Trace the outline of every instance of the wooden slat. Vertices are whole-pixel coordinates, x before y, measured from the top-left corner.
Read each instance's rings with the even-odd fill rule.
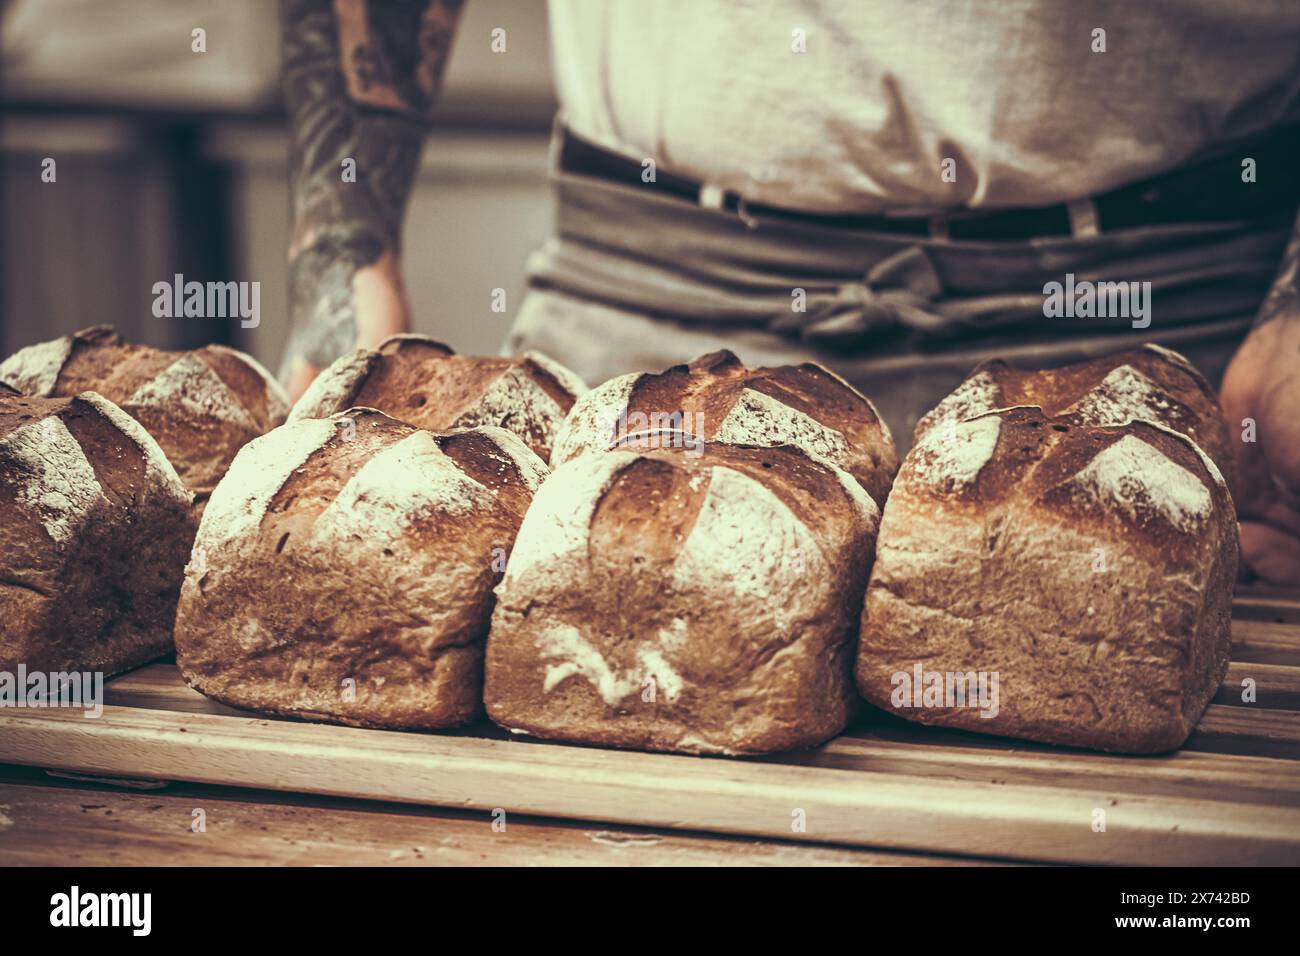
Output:
[[[1249,586],[1239,588],[1233,599],[1233,618],[1245,618],[1295,624],[1300,623],[1300,590],[1270,588],[1262,586]]]
[[[1238,737],[1260,737],[1247,743],[1245,753],[1281,757],[1299,754],[1295,738],[1300,731],[1300,714],[1279,717],[1284,724],[1280,739],[1267,735],[1279,718],[1261,724],[1236,722],[1224,725],[1215,707],[1210,716],[1209,737],[1199,742],[1214,753],[1206,757],[1190,749],[1171,757],[1141,758],[1109,756],[922,726],[882,715],[860,723],[839,739],[815,751],[766,757],[766,762],[847,769],[896,770],[931,777],[1065,786],[1089,780],[1106,780],[1106,786],[1172,795],[1205,796],[1205,787],[1258,802],[1300,804],[1300,773],[1290,766],[1274,771],[1274,764],[1252,758],[1237,763],[1220,753]],[[106,695],[108,703],[192,713],[221,713],[259,720],[258,715],[218,705],[185,685],[173,665],[153,665],[109,682]],[[1282,692],[1300,682],[1300,669],[1261,665],[1233,665],[1224,686],[1238,705],[1263,708]],[[1240,676],[1247,675],[1255,677],[1261,700],[1255,705],[1240,704]],[[508,739],[506,733],[482,723],[466,731],[468,736]],[[861,762],[850,755],[863,755]]]
[[[252,717],[258,714],[229,707],[204,696],[186,685],[173,664],[153,664],[110,680],[105,687],[105,702],[113,705],[196,713],[206,713]],[[1216,704],[1259,707],[1271,709],[1300,710],[1300,667],[1261,664],[1233,663],[1215,700]],[[1252,705],[1241,701],[1242,686],[1241,681],[1248,677],[1256,681],[1256,701]],[[475,730],[474,736],[483,735],[482,731]]]
[[[1268,621],[1233,619],[1233,642],[1230,654],[1231,661],[1241,663],[1256,663],[1286,666],[1300,666],[1300,627]]]
[[[1233,661],[1229,666],[1226,676],[1213,702],[1220,705],[1300,711],[1300,667],[1294,667]],[[1249,678],[1254,681],[1255,701],[1249,702],[1243,700],[1243,681]]]
[[[1203,864],[1227,860],[1255,864],[1300,863],[1300,809],[1131,793],[1094,784],[1073,789],[953,780],[937,787],[933,779],[890,772],[842,772],[809,767],[406,733],[108,706],[97,721],[66,711],[11,711],[0,713],[0,762],[485,810],[500,806],[509,812],[808,841],[1060,862]],[[1106,833],[1092,832],[1093,810],[1106,811]],[[805,814],[807,831],[793,834],[791,822],[798,810]]]
[[[217,714],[231,716],[258,716],[251,713],[227,706],[205,696],[186,685],[175,665],[171,663],[159,663],[146,666],[111,679],[105,685],[105,703],[111,705],[137,707],[181,712]]]
[[[1181,749],[1248,756],[1268,757],[1288,761],[1300,761],[1300,712],[1268,709],[1258,706],[1230,706],[1210,704],[1193,734]],[[1084,755],[1085,751],[1074,751],[1008,738],[1001,738],[920,725],[885,713],[874,713],[846,732],[847,737],[876,737],[920,747],[949,744],[979,746],[995,751],[1023,750]]]
[[[532,863],[571,866],[877,866],[950,866],[972,862],[958,858],[625,828],[612,829],[510,815],[503,830],[493,830],[489,814],[190,785],[174,785],[164,793],[137,794],[91,785],[44,785],[28,771],[0,771],[0,865],[120,866],[125,865],[206,866],[218,865],[327,866],[505,866]],[[195,833],[191,828],[195,808],[204,811],[205,832]]]
[[[1063,790],[1093,788],[1196,799],[1214,799],[1247,803],[1300,806],[1300,770],[1293,762],[1184,750],[1168,755],[1141,757],[1094,754],[989,738],[974,745],[958,734],[926,742],[890,740],[861,732],[846,734],[813,751],[768,758],[771,762],[847,770],[910,774],[941,782],[946,780],[1051,787]]]
[[[1300,862],[1300,626],[1300,596],[1248,590],[1237,595],[1233,663],[1212,707],[1183,751],[1160,757],[1109,756],[924,727],[878,713],[818,750],[744,762],[629,753],[513,739],[488,723],[443,735],[399,734],[269,720],[216,703],[185,686],[173,664],[152,665],[109,682],[105,718],[91,722],[71,712],[0,711],[0,760],[92,772],[225,784],[413,803],[506,808],[512,816],[529,813],[754,835],[777,841],[794,840],[1062,862],[1215,862],[1219,853],[1241,862]],[[1107,809],[1108,832],[1095,835],[1090,827],[1092,806]],[[671,848],[696,860],[724,848],[692,844]],[[808,812],[808,832],[790,834],[790,812],[797,807]],[[350,846],[338,862],[372,860],[365,849]],[[1241,680],[1256,680],[1256,702],[1241,701]],[[581,843],[556,850],[577,862],[586,857]],[[261,800],[238,811],[257,819]],[[895,849],[880,849],[881,862],[891,862]],[[645,843],[612,836],[612,845]],[[864,853],[821,847],[817,853]],[[5,832],[0,827],[0,860],[4,860]]]
[[[1221,715],[1224,705],[1212,705],[1185,750],[1292,759],[1300,759],[1300,712],[1278,712],[1275,708],[1300,701],[1300,669],[1270,665],[1246,664],[1232,666],[1220,694],[1232,705],[1257,711],[1256,716],[1233,719]],[[105,687],[107,704],[190,713],[206,713],[257,719],[260,715],[231,708],[212,701],[185,685],[173,665],[159,663],[113,680]],[[999,752],[1012,748],[1035,748],[1052,755],[1067,751],[1023,742],[966,734],[921,726],[881,714],[865,722],[879,736],[881,725],[887,726],[885,736],[920,749],[926,759],[935,759],[934,748],[954,740],[962,746],[974,739]],[[460,731],[457,735],[507,740],[508,735],[486,721]],[[1240,701],[1240,680],[1249,675],[1257,681],[1257,703],[1248,705]],[[775,762],[808,763],[802,755],[777,755]],[[867,732],[861,723],[848,731],[850,736]],[[1232,781],[1227,777],[1220,782],[1230,785]]]
[[[1050,782],[1052,773],[1069,780],[1069,767],[1088,768],[1079,772],[1086,776],[1103,772],[1097,761],[1104,761],[1113,781],[1143,779],[1152,771],[1145,758],[1109,757],[1030,743],[922,726],[880,714],[850,729],[844,740],[866,737],[916,750],[914,767],[930,766],[935,777],[953,772],[943,754],[982,753],[998,779],[1032,783]],[[1300,713],[1275,713],[1277,708],[1300,701],[1300,668],[1253,664],[1233,664],[1220,694],[1232,705],[1254,710],[1255,716],[1233,719],[1220,705],[1212,706],[1203,720],[1200,734],[1191,740],[1184,751],[1300,759]],[[110,681],[105,695],[109,704],[197,713],[215,713],[260,720],[259,715],[217,704],[185,685],[173,665],[160,663]],[[1240,786],[1246,799],[1262,794],[1281,793],[1283,777],[1262,775],[1263,767],[1251,767],[1249,778],[1224,765],[1200,767],[1203,772],[1188,774],[1180,763],[1170,778],[1182,786],[1219,785],[1227,791]],[[776,755],[770,762],[848,768],[842,757],[847,751],[832,744],[808,754]],[[1248,675],[1257,681],[1257,703],[1248,705],[1240,700],[1240,680]],[[463,731],[466,736],[507,739],[507,735],[486,722]],[[1032,753],[1038,762],[1035,766],[1052,768],[1046,775],[1033,771],[1023,775],[1014,770]],[[1290,803],[1300,796],[1293,788],[1280,801]],[[1295,784],[1296,776],[1285,776]]]
[[[1215,705],[1211,704],[1183,749],[1269,757],[1284,757],[1293,761],[1300,760],[1300,713],[1256,708]]]
[[[1201,754],[1188,750],[1172,756],[1148,758],[1103,755],[925,727],[896,719],[887,721],[893,734],[881,735],[881,721],[861,723],[844,736],[816,750],[765,758],[770,763],[845,769],[908,773],[932,778],[1065,787],[1093,783],[1150,794],[1196,797],[1211,796],[1254,802],[1300,805],[1300,773],[1251,757],[1240,761],[1219,753]],[[259,720],[259,715],[219,705],[185,685],[173,665],[153,665],[109,682],[106,697],[109,704],[198,713],[221,713]],[[1284,690],[1300,698],[1300,669],[1260,665],[1234,665],[1224,686],[1233,702],[1240,704],[1240,676],[1254,676],[1261,701],[1254,706],[1275,705]],[[508,736],[486,722],[469,729],[465,735],[508,740]],[[1285,738],[1279,747],[1265,736],[1262,756],[1285,756],[1295,748]],[[1220,730],[1211,749],[1224,750],[1224,733]]]

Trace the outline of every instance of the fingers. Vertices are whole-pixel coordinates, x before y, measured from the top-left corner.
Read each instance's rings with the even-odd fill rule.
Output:
[[[1279,318],[1252,329],[1224,374],[1220,397],[1228,428],[1242,440],[1233,442],[1238,465],[1237,509],[1240,519],[1242,567],[1267,582],[1282,585],[1300,585],[1300,437],[1300,321]]]
[[[1220,400],[1230,436],[1234,439],[1231,443],[1236,461],[1238,479],[1235,497],[1239,513],[1251,515],[1272,499],[1274,491],[1261,443],[1258,407],[1260,391],[1270,372],[1271,353],[1255,332],[1249,335],[1233,358],[1225,372],[1220,392]]]
[[[311,300],[305,323],[292,336],[281,368],[280,377],[291,400],[296,401],[309,386],[323,367],[355,347],[374,348],[390,336],[409,331],[411,326],[409,305],[398,258],[392,251],[382,251],[373,263],[350,270],[341,287],[343,292],[326,290],[321,284],[307,286],[317,297]]]
[[[1300,498],[1300,355],[1294,355],[1289,362],[1275,362],[1268,382],[1261,390],[1258,403],[1260,422],[1260,443],[1277,491],[1283,497]]]
[[[1254,522],[1242,522],[1240,527],[1242,556],[1243,561],[1252,573],[1267,583],[1281,585],[1300,585],[1300,538],[1289,534],[1275,527]]]
[[[1238,478],[1234,496],[1240,518],[1270,525],[1285,533],[1300,536],[1296,523],[1300,514],[1300,321],[1278,319],[1252,330],[1225,371],[1220,397],[1226,422],[1234,440],[1232,444],[1237,463]]]

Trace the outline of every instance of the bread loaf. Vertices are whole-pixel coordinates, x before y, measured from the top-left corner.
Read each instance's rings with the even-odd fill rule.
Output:
[[[918,444],[933,428],[950,421],[960,421],[995,409],[1021,405],[1041,407],[1048,416],[1065,417],[1080,425],[1119,425],[1133,419],[1153,421],[1187,435],[1210,456],[1232,490],[1234,486],[1234,460],[1228,430],[1215,394],[1205,379],[1181,354],[1151,343],[1137,349],[1053,369],[1034,372],[1019,371],[998,360],[978,366],[958,388],[918,422],[913,441]]]
[[[673,446],[585,455],[559,467],[542,487],[524,521],[498,595],[487,651],[485,701],[491,719],[513,731],[569,741],[693,753],[762,753],[816,744],[841,731],[856,701],[851,678],[854,634],[880,513],[872,500],[850,475],[789,445],[766,448],[707,444],[699,457]]]
[[[0,364],[0,379],[28,395],[48,397],[72,396],[93,389],[121,407],[155,438],[183,481],[202,503],[222,476],[241,446],[284,421],[289,404],[281,386],[251,356],[217,344],[181,353],[127,343],[108,326],[99,326],[23,349]]]
[[[1022,407],[986,413],[927,433],[905,458],[883,517],[876,558],[867,592],[855,678],[866,699],[906,719],[1025,739],[1131,753],[1165,752],[1184,742],[1225,675],[1230,641],[1230,604],[1237,557],[1236,518],[1229,493],[1216,465],[1184,434],[1147,422],[1104,427],[1048,417],[1038,408]],[[992,697],[972,704],[976,684]]]
[[[177,661],[186,682],[201,692],[232,705],[267,713],[373,727],[434,728],[463,724],[481,710],[482,656],[496,584],[531,496],[546,473],[545,465],[508,431],[490,427],[440,435],[396,421],[373,409],[355,408],[330,418],[290,422],[243,448],[205,510],[184,584],[176,624]]]
[[[170,652],[172,627],[183,568],[193,535],[190,495],[155,441],[130,416],[95,392],[55,399],[20,396],[15,390],[0,385],[0,621],[0,670],[12,672],[20,663],[33,671],[100,671],[112,675]]]
[[[719,351],[657,373],[632,373],[614,378],[579,399],[560,431],[551,460],[552,468],[591,450],[604,450],[621,437],[646,429],[676,428],[696,438],[728,443],[767,446],[789,443],[822,457],[853,475],[879,504],[884,502],[899,462],[889,429],[868,400],[842,380],[815,364],[749,369],[730,351]]]
[[[520,437],[541,459],[548,460],[555,432],[585,386],[572,372],[538,352],[529,352],[519,359],[457,355],[447,346],[423,335],[408,334],[391,337],[374,350],[361,349],[339,359],[317,377],[290,413],[292,421],[326,417],[354,406],[374,407],[402,421],[425,428],[443,430],[489,425],[505,428]]]

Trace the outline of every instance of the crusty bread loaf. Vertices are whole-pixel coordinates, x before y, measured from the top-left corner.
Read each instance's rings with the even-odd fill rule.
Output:
[[[316,378],[289,414],[292,420],[323,418],[354,406],[373,407],[409,424],[437,431],[495,425],[517,434],[543,461],[549,458],[555,433],[577,397],[587,389],[576,375],[540,353],[528,352],[520,359],[456,355],[448,346],[422,335],[407,334],[390,337],[375,350],[361,349],[336,361]]]
[[[11,671],[21,663],[31,670],[120,672],[170,652],[172,625],[184,564],[194,532],[190,496],[158,445],[135,420],[97,393],[54,399],[21,396],[8,387],[0,388],[0,621],[0,670]]]
[[[1206,380],[1186,358],[1167,348],[1150,343],[1143,347],[1053,369],[1032,372],[1020,371],[999,360],[979,365],[960,386],[917,423],[913,443],[919,443],[930,430],[946,422],[963,420],[996,409],[1021,405],[1041,407],[1048,416],[1065,417],[1080,425],[1119,425],[1134,419],[1152,421],[1188,435],[1214,461],[1231,490],[1234,486],[1234,461],[1228,430],[1215,394]]]
[[[623,436],[643,429],[676,428],[698,438],[720,442],[766,446],[789,443],[824,458],[853,475],[878,503],[883,503],[899,463],[888,427],[868,400],[836,375],[813,363],[771,368],[748,368],[730,351],[719,351],[657,373],[633,373],[613,378],[585,395],[575,405],[557,437],[551,463],[553,468],[586,452],[608,448]]]
[[[1145,421],[1105,427],[1048,417],[1039,408],[1021,407],[992,412],[929,431],[903,462],[882,521],[877,554],[867,593],[856,672],[857,684],[867,700],[908,719],[1001,735],[1122,752],[1161,752],[1181,745],[1225,676],[1230,640],[1230,602],[1238,554],[1234,505],[1217,467],[1188,437]],[[963,683],[954,675],[996,675],[995,717],[954,696],[922,698],[922,685]]]
[[[441,435],[399,422],[373,409],[355,408],[330,418],[293,421],[246,445],[212,496],[202,520],[182,591],[175,632],[178,664],[189,685],[228,704],[268,713],[373,727],[448,727],[466,722],[481,710],[482,658],[496,584],[526,508],[547,469],[514,435],[494,426]]]
[[[222,476],[240,447],[284,421],[289,406],[284,391],[259,363],[243,353],[217,344],[179,353],[128,343],[107,326],[99,326],[22,349],[0,364],[0,379],[28,395],[51,397],[72,396],[87,390],[97,391],[135,418],[155,438],[183,481],[202,503]]]
[[[485,702],[491,719],[513,731],[578,742],[696,753],[762,753],[816,744],[841,731],[856,701],[851,678],[854,635],[880,512],[871,498],[850,475],[789,445],[768,448],[708,444],[698,458],[675,446],[584,455],[558,468],[540,490],[524,521],[498,595],[487,651]]]

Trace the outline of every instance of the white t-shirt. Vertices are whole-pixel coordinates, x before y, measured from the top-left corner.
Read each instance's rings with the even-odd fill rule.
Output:
[[[553,62],[564,119],[575,133],[617,153],[738,192],[751,201],[813,211],[923,213],[944,208],[1048,205],[1094,194],[1163,171],[1252,133],[1300,119],[1300,0],[741,0],[550,0]]]

